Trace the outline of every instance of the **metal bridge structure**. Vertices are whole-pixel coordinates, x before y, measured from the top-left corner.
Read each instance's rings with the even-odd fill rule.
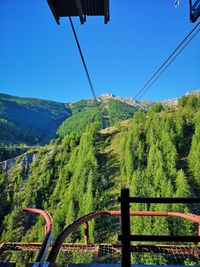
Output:
[[[81,24],[84,24],[86,21],[86,16],[104,16],[104,22],[107,24],[110,19],[109,4],[109,0],[58,0],[60,1],[54,0],[47,0],[48,3],[54,17],[58,25],[59,23],[60,25],[60,18],[63,17],[79,17]]]
[[[189,0],[190,8],[190,20],[192,23],[196,22],[200,15],[200,0]]]
[[[110,13],[109,0],[54,0],[47,0],[48,4],[55,19],[58,25],[59,23],[60,25],[60,18],[63,17],[79,17],[81,25],[82,23],[83,25],[86,21],[86,17],[89,16],[104,16],[104,21],[107,25],[110,19]],[[190,17],[190,21],[193,23],[197,21],[200,15],[200,0],[189,0]],[[178,0],[174,0],[174,4],[177,6],[178,5],[180,1]]]
[[[124,247],[123,238],[123,206],[121,210],[97,211],[87,214],[76,220],[66,227],[58,236],[52,245],[52,231],[53,221],[51,216],[47,211],[31,208],[27,208],[23,209],[24,212],[28,212],[40,214],[44,217],[46,223],[45,226],[45,235],[42,243],[22,242],[6,242],[0,245],[0,254],[6,251],[36,252],[38,253],[36,261],[32,266],[57,266],[55,263],[59,252],[65,252],[86,253],[90,252],[94,254],[95,258],[97,258],[102,249],[110,252],[108,253],[118,254],[122,259],[122,267],[123,265],[123,252],[125,248],[126,258],[128,253],[133,253],[170,254],[179,256],[182,255],[189,255],[194,259],[200,260],[200,246],[196,245],[192,246],[190,245],[161,245],[133,244],[129,243],[129,248]],[[118,240],[122,240],[122,244],[89,244],[89,221],[102,216],[120,216],[122,225],[122,238],[120,235]],[[159,241],[163,241],[170,242],[170,239],[177,242],[182,242],[184,238],[188,242],[200,242],[200,216],[191,213],[169,212],[143,211],[129,211],[128,215],[130,220],[130,216],[148,216],[175,217],[193,222],[197,225],[197,235],[192,237],[189,236],[185,237],[172,237],[160,236]],[[82,225],[84,228],[84,243],[63,243],[67,238],[71,234]],[[142,239],[140,235],[137,239],[135,235],[135,241]],[[155,236],[151,237],[151,241],[156,241]],[[123,202],[123,193],[119,200]],[[129,238],[125,241],[130,240],[131,235],[129,231]],[[200,203],[200,199],[196,199],[196,202]],[[170,202],[174,201],[171,198]],[[178,201],[184,201],[182,199]]]
[[[200,204],[200,198],[167,198],[157,197],[152,198],[148,197],[131,197],[128,188],[121,188],[121,196],[117,199],[121,204],[121,235],[117,237],[122,243],[122,260],[121,258],[122,267],[131,267],[131,241],[150,242],[164,242],[171,243],[175,242],[177,243],[192,242],[196,243],[200,242],[200,234],[199,225],[198,221],[199,221],[200,216],[193,214],[188,213],[168,212],[164,215],[163,213],[157,212],[153,215],[154,214],[148,216],[168,216],[177,217],[183,218],[190,221],[195,222],[198,224],[198,235],[194,236],[180,236],[158,235],[131,235],[130,220],[130,205],[133,203],[140,203],[149,204],[153,203],[162,204],[175,204],[173,203],[180,204]],[[152,213],[151,211],[146,213]],[[200,261],[198,258],[198,264]],[[149,215],[145,215],[143,216],[147,216]]]

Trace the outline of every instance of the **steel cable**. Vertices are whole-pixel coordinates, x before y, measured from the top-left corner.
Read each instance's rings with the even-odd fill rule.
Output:
[[[159,74],[153,81],[142,93],[138,98],[138,100],[148,91],[159,78],[172,63],[177,57],[184,49],[192,40],[197,34],[198,32],[199,34],[200,28],[198,31],[194,33],[194,34],[189,40],[181,49],[167,65]]]
[[[200,24],[200,20],[187,35],[175,49],[161,65],[158,69],[144,85],[139,91],[134,98],[137,99],[138,96],[140,99],[143,94],[142,93],[149,84],[156,76],[167,63],[175,54],[179,49],[191,35]],[[180,50],[182,51],[185,47],[184,45],[184,48]],[[152,85],[147,88],[149,89]],[[142,94],[141,96],[139,95]],[[178,54],[180,54],[179,52]],[[176,59],[176,56],[175,57]],[[156,79],[157,81],[157,78]]]
[[[94,89],[90,76],[88,70],[83,54],[81,48],[76,32],[71,18],[70,16],[69,19],[72,29],[74,35],[78,48],[81,58],[86,74],[89,84],[90,88],[92,92],[92,94],[95,100],[97,101],[97,100]]]

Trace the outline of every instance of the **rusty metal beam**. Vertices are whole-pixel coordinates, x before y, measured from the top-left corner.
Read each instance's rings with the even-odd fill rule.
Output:
[[[43,263],[44,262],[47,255],[48,249],[52,240],[52,230],[53,220],[50,214],[46,211],[34,208],[24,208],[23,211],[26,212],[34,213],[42,215],[44,218],[46,223],[45,226],[45,236],[38,254],[36,261],[39,262]]]
[[[46,234],[52,230],[53,220],[51,216],[48,211],[43,210],[34,208],[25,208],[24,207],[23,212],[34,213],[42,215],[44,218],[46,223],[45,228],[45,234]]]
[[[130,203],[149,203],[170,204],[175,204],[173,203],[182,204],[200,204],[200,198],[157,198],[139,197],[130,197],[129,200]],[[120,198],[119,196],[118,201],[121,202],[121,197]]]
[[[62,244],[67,237],[81,225],[92,219],[94,219],[98,217],[107,215],[116,216],[120,216],[122,212],[118,211],[95,211],[97,212],[92,212],[76,220],[71,224],[65,228],[62,232],[57,238],[51,250],[47,259],[48,262],[55,262],[56,259],[60,249],[61,249]],[[200,224],[200,216],[195,215],[189,213],[185,214],[177,212],[162,212],[142,211],[132,211],[131,213],[130,211],[130,216],[170,216],[182,218]]]
[[[130,216],[157,216],[172,217],[176,217],[185,219],[191,221],[195,223],[200,224],[200,216],[193,214],[189,213],[171,212],[166,212],[148,211],[131,211],[130,214]],[[121,212],[119,211],[108,211],[109,214],[115,216],[120,216],[121,214]]]
[[[89,234],[88,233],[88,221],[95,218],[102,216],[108,215],[115,216],[120,216],[122,212],[114,210],[116,211],[100,211],[92,212],[78,219],[71,224],[63,230],[56,240],[48,257],[47,261],[54,262],[60,249],[62,248],[62,244],[67,237],[82,224],[85,224],[85,243],[88,243]],[[44,252],[46,253],[50,245],[50,241],[53,221],[50,215],[47,211],[31,208],[26,208],[22,211],[35,213],[43,215],[46,222],[45,229],[46,235],[41,247],[40,252],[38,257],[40,258],[44,256]],[[131,211],[129,216],[170,216],[182,218],[193,222],[198,224],[199,228],[200,229],[200,216],[188,213],[187,214],[176,212],[166,212],[144,211]],[[6,246],[3,243],[0,247],[0,253],[4,251]],[[15,245],[15,249],[20,251],[23,250],[18,243],[18,247]],[[32,242],[31,245],[38,248],[38,242],[34,246]],[[11,244],[7,245],[7,249]],[[76,246],[75,249],[79,249]],[[48,243],[48,248],[47,246]],[[199,239],[195,237],[197,239]]]
[[[89,220],[96,218],[103,215],[109,215],[109,213],[105,211],[101,212],[92,212],[76,220],[71,224],[65,228],[57,238],[55,241],[51,251],[50,251],[49,255],[47,259],[48,262],[55,262],[56,259],[63,242],[67,237],[81,225]]]

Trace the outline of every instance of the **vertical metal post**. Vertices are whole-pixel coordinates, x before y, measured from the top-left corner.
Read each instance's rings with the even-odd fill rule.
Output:
[[[129,189],[125,188],[122,188],[121,191],[121,223],[122,241],[122,258],[121,263],[122,261],[122,267],[131,267],[131,262],[130,245],[130,218],[129,199]]]
[[[189,0],[190,10],[190,21],[192,21],[192,0]]]
[[[86,246],[89,242],[89,226],[87,221],[85,224],[84,222],[84,240]]]
[[[98,244],[95,248],[94,252],[93,261],[95,263],[99,262],[98,261],[99,255],[100,247]]]

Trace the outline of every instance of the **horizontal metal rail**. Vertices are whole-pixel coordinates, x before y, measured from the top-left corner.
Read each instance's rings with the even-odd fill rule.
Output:
[[[137,197],[129,197],[129,203],[149,203],[172,204],[200,204],[200,198],[155,198]],[[121,197],[120,198],[119,196],[118,201],[121,202]]]
[[[153,235],[130,235],[130,241],[143,241],[160,242],[194,242],[200,242],[200,236],[173,236],[157,235],[151,236]],[[122,241],[123,239],[122,235],[119,235],[118,238],[118,240]]]
[[[50,262],[55,262],[55,261],[60,250],[65,239],[81,225],[89,221],[89,220],[97,218],[97,217],[109,215],[114,216],[121,216],[121,211],[117,211],[116,210],[112,211],[100,211],[92,212],[78,219],[64,229],[60,235],[57,238],[51,250],[47,260]],[[182,218],[188,220],[189,220],[200,225],[200,216],[188,213],[187,214],[176,212],[162,212],[142,211],[130,211],[130,216],[170,216]],[[88,236],[86,239],[88,240]],[[200,233],[200,229],[199,232],[197,233]]]

